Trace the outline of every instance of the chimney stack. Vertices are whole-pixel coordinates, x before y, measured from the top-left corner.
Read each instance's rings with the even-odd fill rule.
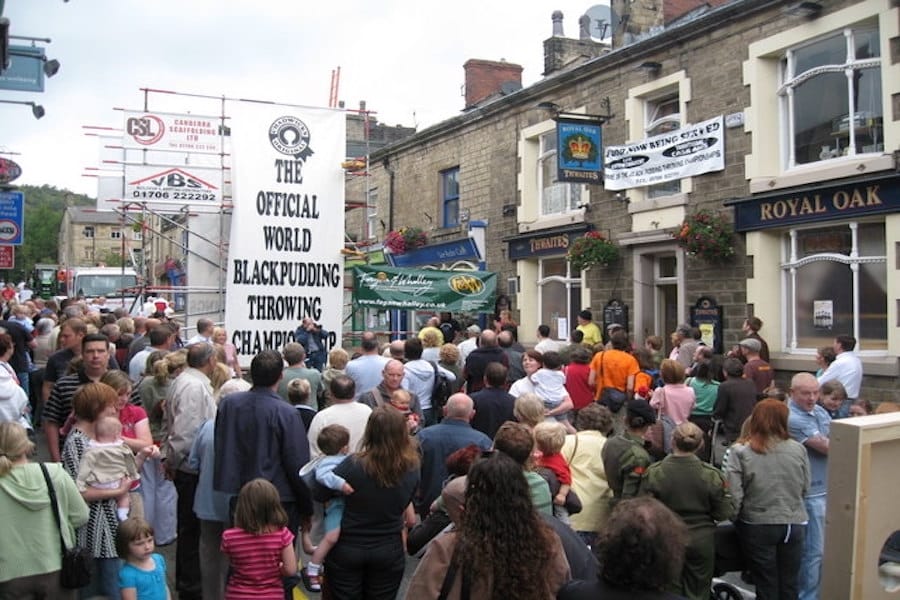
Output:
[[[465,73],[465,107],[469,108],[490,97],[501,93],[503,84],[512,83],[517,84],[521,89],[522,73],[522,66],[504,61],[491,61],[479,59],[470,59],[463,65]]]

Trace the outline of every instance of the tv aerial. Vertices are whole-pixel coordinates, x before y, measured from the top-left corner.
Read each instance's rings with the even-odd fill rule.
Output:
[[[619,18],[609,5],[599,4],[587,10],[585,14],[590,18],[589,29],[590,38],[596,42],[607,43],[611,44],[613,33],[618,26],[619,22]]]

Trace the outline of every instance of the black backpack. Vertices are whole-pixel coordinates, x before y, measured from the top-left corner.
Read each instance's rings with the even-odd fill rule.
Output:
[[[447,377],[440,370],[435,362],[430,362],[434,370],[434,383],[431,396],[432,404],[432,408],[436,422],[442,418],[443,408],[449,398],[453,392],[451,383]]]

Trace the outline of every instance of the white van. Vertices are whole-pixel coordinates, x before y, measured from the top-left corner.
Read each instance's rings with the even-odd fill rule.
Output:
[[[138,299],[140,291],[137,273],[131,268],[111,267],[76,267],[69,270],[67,285],[68,297],[84,298],[89,303],[101,296],[106,298],[106,302],[101,311],[111,311],[123,306],[131,313],[138,314],[142,308],[142,302]]]

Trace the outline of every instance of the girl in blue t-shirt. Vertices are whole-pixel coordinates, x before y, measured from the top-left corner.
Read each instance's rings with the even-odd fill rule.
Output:
[[[166,570],[165,559],[155,551],[154,529],[142,518],[130,518],[119,524],[116,543],[118,554],[125,562],[119,572],[119,586],[122,600],[172,600],[166,582]]]

